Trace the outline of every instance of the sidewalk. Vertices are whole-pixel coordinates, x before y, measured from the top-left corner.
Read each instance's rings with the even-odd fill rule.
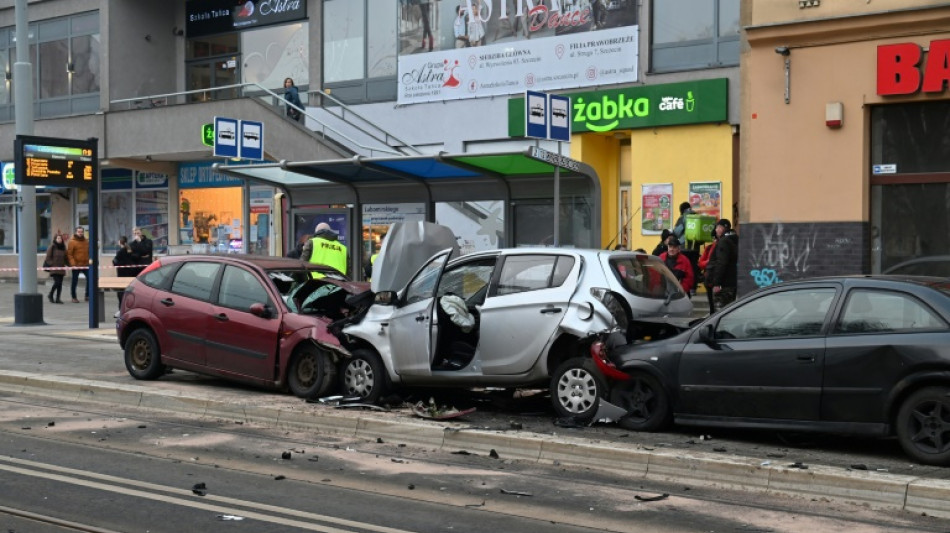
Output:
[[[548,422],[533,425],[534,431],[489,429],[462,421],[447,423],[416,419],[406,409],[382,413],[370,411],[337,409],[301,401],[289,395],[232,386],[181,371],[154,382],[137,382],[128,377],[123,366],[111,319],[116,302],[113,296],[106,311],[111,317],[97,329],[88,328],[88,304],[44,304],[44,325],[13,326],[13,301],[19,285],[0,282],[0,344],[35,335],[58,338],[68,347],[71,338],[95,341],[95,350],[85,349],[85,364],[77,365],[74,352],[60,362],[47,353],[43,357],[43,373],[21,371],[11,360],[0,355],[0,394],[17,394],[206,417],[277,428],[304,429],[319,434],[331,434],[423,446],[451,453],[460,450],[487,455],[493,450],[503,457],[547,465],[567,464],[623,473],[650,480],[854,503],[877,509],[902,510],[950,519],[950,468],[910,466],[902,459],[888,462],[889,472],[871,467],[863,470],[831,465],[849,464],[850,456],[839,451],[834,461],[813,461],[803,469],[790,464],[801,456],[834,455],[836,450],[797,452],[769,460],[767,442],[741,446],[726,436],[707,447],[682,443],[683,434],[632,434],[607,424],[574,431],[556,428]],[[706,310],[704,293],[693,299],[699,309]],[[657,443],[657,439],[679,439],[679,444]],[[110,350],[102,350],[98,342],[111,345]],[[74,343],[78,351],[89,343]],[[884,459],[867,456],[866,461]]]

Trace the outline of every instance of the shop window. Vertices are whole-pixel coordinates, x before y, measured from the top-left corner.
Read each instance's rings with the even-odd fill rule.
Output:
[[[206,251],[224,253],[238,251],[242,248],[243,227],[241,222],[243,199],[243,192],[241,187],[212,188],[188,189],[180,191],[179,203],[180,225],[181,231],[180,244],[201,244],[208,245]]]
[[[323,48],[324,52],[323,78],[325,87],[333,89],[333,95],[347,103],[361,103],[396,100],[396,51],[398,47],[398,4],[391,0],[349,0],[345,2],[324,2]]]
[[[926,269],[939,267],[936,257],[950,255],[950,165],[950,138],[946,134],[946,117],[950,115],[950,102],[940,101],[875,106],[871,111],[871,220],[872,272],[879,273],[906,261],[922,260],[912,268],[921,268],[920,273],[927,273]]]
[[[239,47],[239,33],[189,39],[186,45],[186,82],[188,90],[207,89],[241,83],[241,57]],[[200,101],[237,98],[241,93],[236,89],[227,89],[189,95],[190,101]]]
[[[15,218],[14,205],[5,204],[12,199],[12,195],[6,193],[0,197],[0,253],[12,253],[14,250],[16,231],[14,222]]]
[[[651,71],[656,72],[665,72],[726,66],[739,66],[739,0],[655,0],[652,5],[651,46]]]
[[[118,239],[123,236],[131,240],[133,224],[133,191],[124,191],[122,192],[102,192],[101,197],[101,210],[100,225],[102,229],[101,242],[101,247],[104,253],[108,253],[116,251],[118,247]]]
[[[168,190],[146,190],[135,192],[135,225],[141,229],[142,233],[153,241],[153,252],[157,254],[167,253],[168,242],[168,211]]]

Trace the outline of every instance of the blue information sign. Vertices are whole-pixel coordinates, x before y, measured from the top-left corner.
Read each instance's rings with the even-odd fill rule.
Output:
[[[569,142],[571,135],[571,101],[570,97],[551,94],[549,98],[549,111],[550,115],[549,126],[549,138],[552,140]]]
[[[525,136],[531,138],[544,139],[548,139],[548,96],[546,93],[533,91],[526,91],[525,100],[525,114],[526,118],[525,131]]]
[[[263,123],[244,120],[240,121],[239,157],[243,159],[256,160],[264,160],[264,155],[263,145],[264,129]]]
[[[238,120],[224,117],[215,117],[214,122],[215,141],[214,146],[214,157],[220,157],[235,158],[239,157],[238,133],[239,135]]]

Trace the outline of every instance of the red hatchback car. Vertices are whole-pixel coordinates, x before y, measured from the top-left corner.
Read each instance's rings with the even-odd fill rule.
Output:
[[[159,378],[171,367],[271,388],[285,389],[302,398],[313,398],[326,394],[335,383],[337,361],[348,353],[328,329],[328,325],[349,315],[354,310],[345,302],[348,296],[368,291],[370,284],[351,281],[334,269],[293,259],[259,256],[227,255],[185,255],[160,258],[147,267],[125,290],[116,324],[119,344],[123,348],[126,368],[134,378],[144,380]]]

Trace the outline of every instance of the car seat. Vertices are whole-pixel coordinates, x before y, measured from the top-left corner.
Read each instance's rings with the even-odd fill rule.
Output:
[[[438,323],[438,331],[436,344],[432,360],[432,370],[459,370],[466,367],[474,357],[478,341],[478,323],[477,314],[466,307],[464,300],[451,292],[439,298],[436,308]]]

